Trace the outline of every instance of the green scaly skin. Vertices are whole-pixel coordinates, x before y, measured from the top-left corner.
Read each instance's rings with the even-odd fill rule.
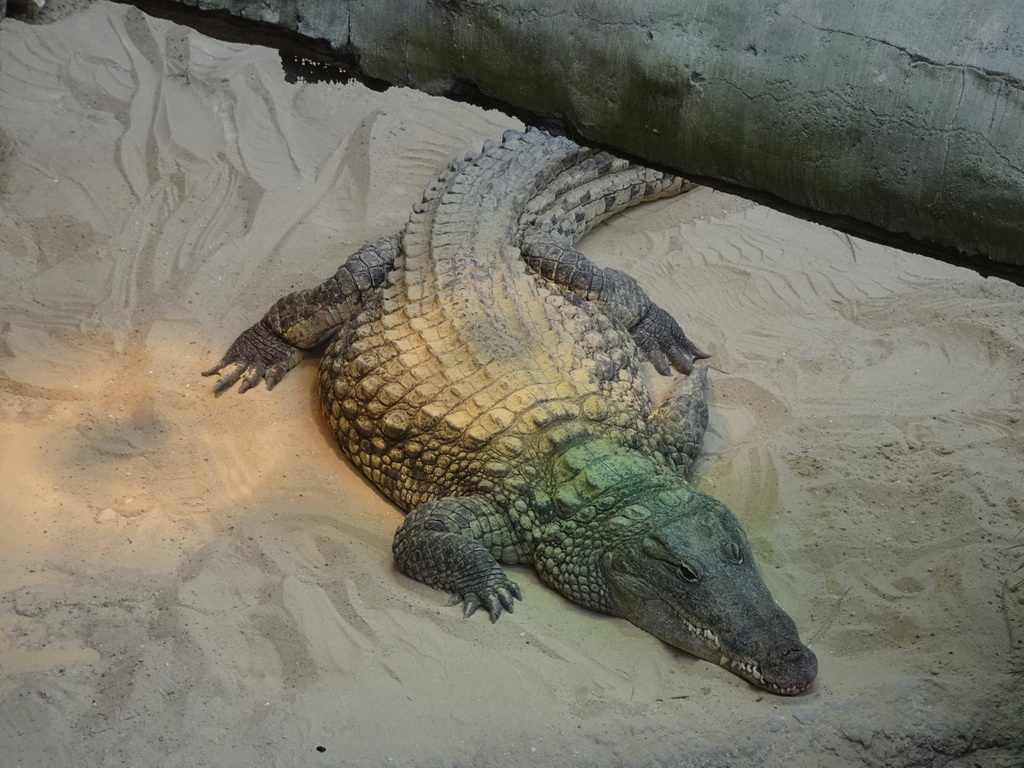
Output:
[[[408,515],[396,533],[393,550],[401,571],[464,602],[467,617],[482,605],[494,621],[522,595],[499,564],[532,563],[544,581],[579,605],[626,618],[672,645],[719,664],[770,692],[792,695],[806,689],[816,674],[816,659],[759,578],[744,530],[723,504],[689,486],[685,476],[698,454],[707,419],[707,368],[677,379],[665,401],[655,404],[640,368],[646,358],[663,374],[694,371],[694,360],[706,357],[627,274],[594,266],[574,246],[595,224],[629,206],[689,190],[685,181],[537,131],[513,133],[454,164],[430,186],[402,233],[362,248],[322,285],[281,298],[261,321],[240,336],[207,376],[230,367],[214,389],[219,393],[239,382],[243,392],[264,379],[271,388],[309,349],[326,342],[319,378],[322,409],[344,452]]]

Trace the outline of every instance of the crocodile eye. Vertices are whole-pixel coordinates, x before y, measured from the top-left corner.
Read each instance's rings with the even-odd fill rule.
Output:
[[[679,554],[666,545],[655,536],[647,536],[642,543],[642,550],[648,556],[662,563],[674,572],[682,579],[687,582],[692,583],[699,581],[700,577],[696,569],[681,559]]]
[[[693,583],[698,581],[699,577],[695,570],[685,563],[680,562],[674,564],[680,576],[687,582]]]
[[[741,546],[736,542],[732,542],[730,545],[730,553],[735,563],[742,564],[744,560],[743,552]]]

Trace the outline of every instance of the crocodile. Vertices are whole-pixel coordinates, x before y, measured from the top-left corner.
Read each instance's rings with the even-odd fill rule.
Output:
[[[771,693],[793,695],[806,690],[817,674],[816,655],[800,641],[795,623],[776,603],[759,575],[745,530],[727,506],[688,483],[708,421],[708,367],[694,362],[708,357],[630,275],[596,266],[574,247],[598,222],[634,204],[683,193],[694,186],[685,180],[542,131],[511,132],[456,161],[430,185],[402,231],[358,249],[325,283],[281,297],[204,375],[222,374],[213,390],[246,392],[263,380],[270,389],[311,350],[322,351],[318,380],[322,410],[344,453],[405,515],[392,543],[395,561],[403,574],[445,592],[470,616],[482,606],[495,622],[523,593],[500,565],[530,564],[546,584],[581,606],[625,618],[674,647],[717,664]],[[670,383],[667,393],[655,403],[647,361]]]

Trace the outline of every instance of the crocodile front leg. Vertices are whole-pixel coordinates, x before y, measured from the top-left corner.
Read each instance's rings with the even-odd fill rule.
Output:
[[[685,379],[680,377],[673,380],[672,387],[659,406],[651,412],[648,422],[657,442],[655,448],[675,469],[680,476],[687,477],[700,452],[709,417],[708,408],[708,379],[706,366],[699,366],[693,374]]]
[[[612,268],[599,268],[556,233],[536,232],[524,238],[522,249],[523,258],[534,271],[561,287],[599,305],[605,313],[621,322],[630,332],[639,347],[661,375],[670,375],[672,366],[685,373],[693,371],[693,360],[710,357],[690,341],[675,319],[651,300],[635,279],[623,272]]]
[[[215,384],[214,393],[221,394],[240,380],[239,392],[244,393],[264,379],[268,389],[272,389],[304,356],[303,350],[310,348],[349,320],[360,310],[366,293],[381,287],[399,255],[400,236],[394,235],[363,247],[349,258],[332,277],[316,287],[291,293],[278,300],[261,320],[240,335],[222,358],[202,375],[211,376],[230,366],[234,366]]]
[[[411,511],[396,532],[392,550],[399,569],[408,576],[452,595],[454,603],[464,601],[466,618],[482,606],[488,610],[492,622],[498,621],[503,609],[512,613],[515,599],[522,599],[520,587],[507,576],[491,552],[497,552],[506,562],[516,562],[522,554],[496,510],[486,500],[476,497],[449,497],[425,503]]]

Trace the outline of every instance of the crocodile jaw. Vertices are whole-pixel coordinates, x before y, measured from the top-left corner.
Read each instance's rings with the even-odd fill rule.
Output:
[[[758,654],[759,659],[740,651],[726,642],[710,629],[698,627],[667,601],[662,600],[662,611],[672,610],[678,619],[677,630],[673,635],[675,639],[668,642],[694,655],[717,664],[760,688],[778,695],[798,695],[810,686],[817,674],[817,662],[815,654],[798,640],[794,628],[792,638],[785,639],[777,646]],[[687,638],[680,643],[679,637]]]
[[[686,498],[681,506],[652,510],[650,517],[610,544],[601,558],[601,571],[614,612],[675,647],[721,666],[763,689],[781,695],[796,695],[807,689],[818,673],[815,654],[800,641],[794,621],[777,605],[760,576],[746,534],[732,513],[719,501],[698,492]]]
[[[616,569],[613,556],[608,556],[606,568],[617,613],[665,642],[690,654],[719,665],[761,689],[780,695],[797,695],[809,688],[817,673],[816,654],[799,641],[793,621],[774,603],[775,621],[765,621],[754,629],[769,642],[754,642],[750,648],[743,649],[729,637],[736,633],[725,627],[717,631],[700,624],[696,618],[686,615],[676,597],[665,597],[652,593],[651,584]]]

